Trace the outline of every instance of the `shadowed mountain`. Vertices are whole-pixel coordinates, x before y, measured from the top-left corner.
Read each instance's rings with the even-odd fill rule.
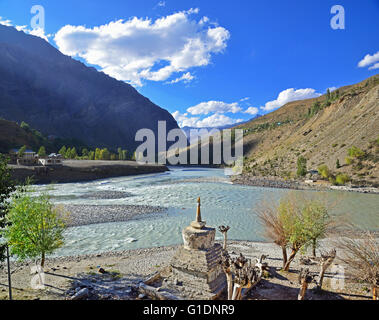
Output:
[[[132,151],[139,143],[134,142],[135,134],[140,128],[148,128],[157,133],[158,121],[166,121],[168,131],[179,127],[169,112],[159,107],[140,94],[130,85],[124,82],[116,80],[61,53],[47,42],[41,38],[26,34],[11,27],[0,25],[0,117],[13,121],[19,122],[24,121],[45,135],[52,135],[66,139],[79,139],[90,146],[111,148],[124,147]]]

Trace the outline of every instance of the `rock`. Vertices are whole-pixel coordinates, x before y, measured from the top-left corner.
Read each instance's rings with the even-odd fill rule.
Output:
[[[182,282],[177,279],[175,279],[174,284],[177,286],[181,286],[184,284]]]
[[[82,300],[88,297],[89,296],[89,292],[88,288],[84,288],[80,290],[77,293],[71,297],[71,300]]]
[[[99,268],[98,272],[102,274],[105,274],[106,272],[103,268]]]
[[[144,294],[139,294],[138,297],[138,299],[143,299],[147,296]]]

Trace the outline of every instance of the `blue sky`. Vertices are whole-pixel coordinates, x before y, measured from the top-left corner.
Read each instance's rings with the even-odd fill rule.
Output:
[[[358,82],[377,73],[379,69],[379,0],[301,1],[290,0],[244,1],[154,0],[60,1],[0,0],[0,23],[16,26],[26,32],[42,36],[64,53],[70,55],[111,75],[134,85],[136,89],[155,103],[171,112],[181,125],[202,126],[216,126],[250,119],[257,113],[263,114],[275,110],[288,101],[317,96],[328,89]],[[45,30],[32,31],[30,9],[35,4],[42,5],[45,11]],[[345,11],[345,29],[333,30],[330,23],[334,15],[330,9],[335,5],[342,5]]]

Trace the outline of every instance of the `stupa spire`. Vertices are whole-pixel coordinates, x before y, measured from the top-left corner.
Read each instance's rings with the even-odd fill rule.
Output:
[[[201,201],[200,196],[197,201],[198,204],[197,205],[196,221],[197,222],[202,222],[201,213]]]
[[[197,208],[196,217],[195,221],[191,222],[191,226],[196,229],[202,229],[206,226],[206,222],[204,221],[202,221],[201,212],[201,203],[200,196],[197,201]]]

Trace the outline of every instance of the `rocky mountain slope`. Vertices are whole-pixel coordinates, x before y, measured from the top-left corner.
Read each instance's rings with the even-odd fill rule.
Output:
[[[19,122],[24,121],[45,135],[53,135],[63,138],[76,138],[93,147],[106,147],[111,148],[124,147],[132,151],[138,144],[134,140],[136,132],[142,128],[148,128],[157,133],[158,120],[165,120],[167,124],[167,131],[179,127],[169,112],[159,107],[140,94],[131,86],[125,83],[114,79],[80,62],[62,54],[56,49],[44,40],[34,36],[28,35],[11,27],[0,25],[0,117],[5,119]]]
[[[333,176],[345,174],[351,179],[354,184],[379,186],[379,74],[357,84],[340,88],[332,93],[313,99],[292,102],[269,114],[245,124],[236,127],[244,130],[245,162],[244,174],[251,177],[262,176],[280,177],[286,179],[297,178],[297,161],[299,157],[304,157],[307,161],[307,169],[317,171],[321,165],[326,165]],[[352,147],[356,147],[364,153],[360,155],[348,155]]]

